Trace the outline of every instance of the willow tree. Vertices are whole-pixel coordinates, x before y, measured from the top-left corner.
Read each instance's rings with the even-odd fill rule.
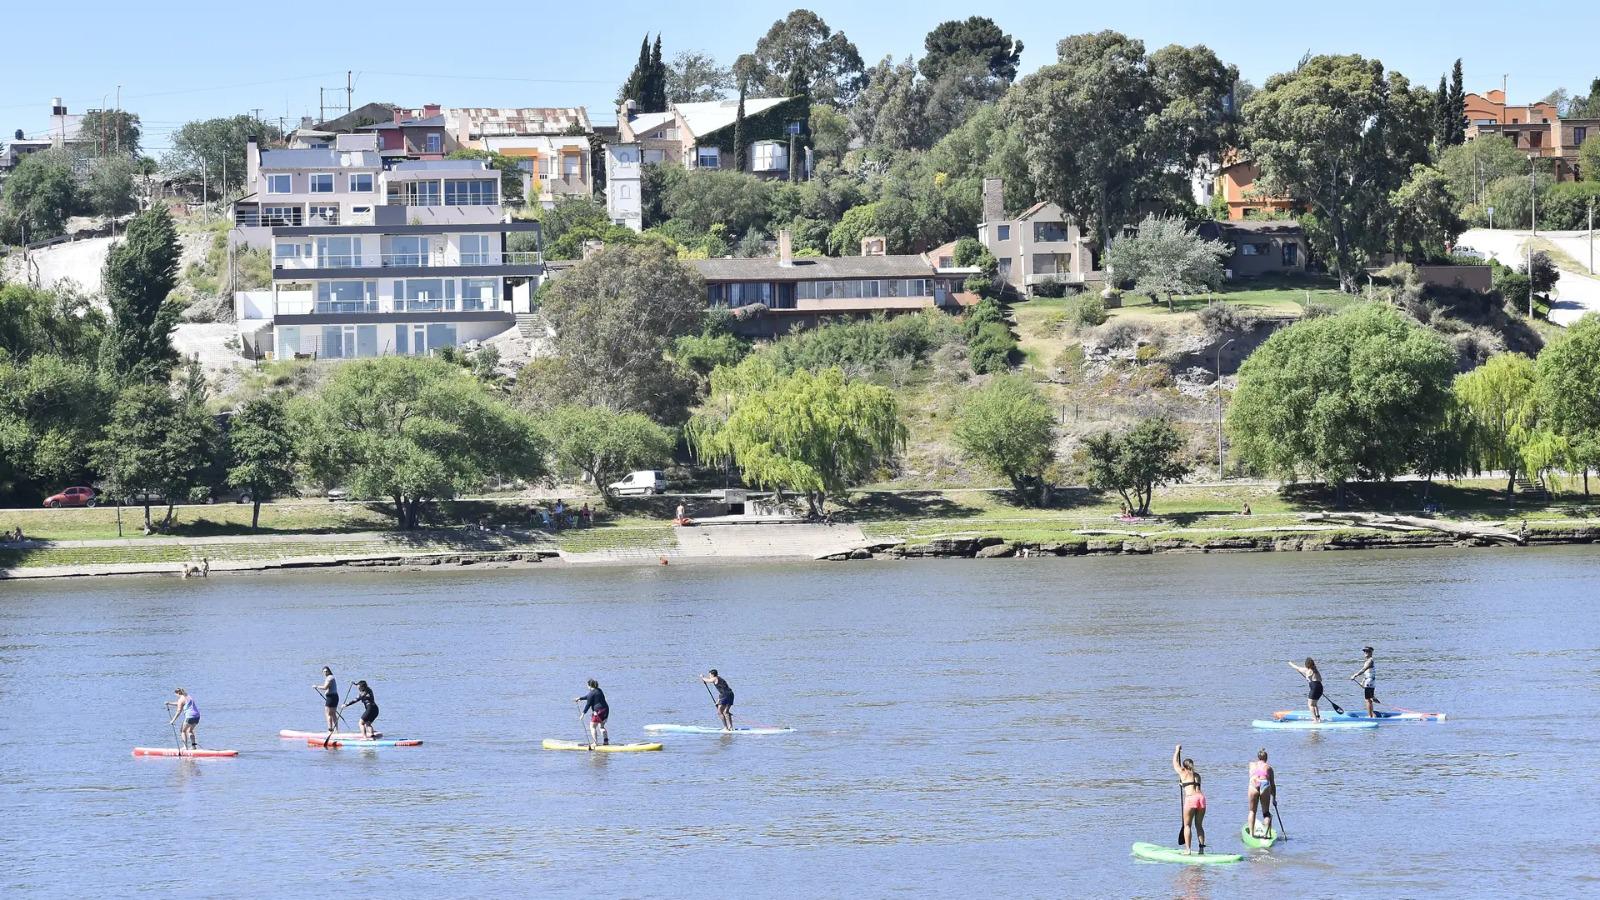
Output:
[[[1494,356],[1476,370],[1456,376],[1452,390],[1470,422],[1470,446],[1477,471],[1502,470],[1507,472],[1506,497],[1509,502],[1519,473],[1534,471],[1528,463],[1528,450],[1547,445],[1537,440],[1538,410],[1536,367],[1533,360],[1521,354],[1508,353]]]
[[[1583,470],[1585,495],[1589,492],[1588,471],[1600,464],[1600,393],[1594,386],[1600,383],[1600,315],[1585,315],[1570,327],[1539,354],[1536,364],[1541,415],[1553,434],[1565,441],[1571,452],[1571,468]]]
[[[849,379],[836,367],[816,373],[802,370],[782,376],[764,359],[754,358],[732,369],[719,369],[712,375],[712,397],[701,414],[690,423],[689,436],[696,455],[703,460],[734,463],[747,484],[781,493],[788,491],[805,495],[812,514],[822,513],[827,496],[859,483],[906,445],[908,433],[900,418],[898,403],[887,388]]]

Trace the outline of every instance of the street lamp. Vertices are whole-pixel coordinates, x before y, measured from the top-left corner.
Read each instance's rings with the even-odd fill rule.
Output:
[[[1218,482],[1224,480],[1224,452],[1222,422],[1221,401],[1220,358],[1224,350],[1235,342],[1235,339],[1230,339],[1219,347],[1216,352],[1215,380],[1216,394],[1215,401],[1217,438]]]

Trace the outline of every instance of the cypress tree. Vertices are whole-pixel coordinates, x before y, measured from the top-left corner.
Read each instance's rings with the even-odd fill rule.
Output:
[[[1438,87],[1434,99],[1433,123],[1434,141],[1436,147],[1442,149],[1449,146],[1453,135],[1452,120],[1450,109],[1450,99],[1445,76],[1441,75]]]
[[[747,79],[740,77],[738,101],[734,126],[734,140],[733,145],[734,167],[735,171],[744,171],[746,154],[744,129],[745,107],[747,88]]]
[[[651,111],[648,104],[648,79],[651,68],[649,37],[647,33],[642,39],[638,62],[621,87],[617,101],[619,108],[626,100],[635,100],[641,113]]]
[[[179,249],[174,225],[164,206],[156,203],[130,221],[123,240],[112,249],[103,268],[103,286],[110,308],[110,319],[102,341],[101,360],[103,371],[122,382],[164,382],[178,358],[170,339],[180,308],[167,300],[178,279]]]
[[[662,58],[662,41],[659,31],[648,59],[647,94],[646,109],[650,112],[663,112],[667,110],[666,91],[666,68]]]
[[[1449,96],[1449,110],[1452,117],[1449,141],[1449,145],[1459,145],[1465,143],[1466,120],[1462,62],[1458,57],[1453,66]]]

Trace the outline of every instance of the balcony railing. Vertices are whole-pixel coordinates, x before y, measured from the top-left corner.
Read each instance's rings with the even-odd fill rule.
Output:
[[[510,311],[511,305],[499,297],[489,299],[469,298],[449,298],[433,300],[399,299],[380,301],[326,301],[280,298],[275,303],[275,315],[350,315],[355,316],[378,313],[417,313]]]
[[[329,254],[280,258],[275,260],[275,267],[288,270],[304,270],[377,267],[386,268],[484,267],[539,265],[542,260],[541,254],[533,251],[516,251],[500,253],[464,253],[455,262],[435,253],[385,253],[375,256],[364,254]]]
[[[296,208],[285,212],[268,212],[244,209],[236,210],[234,218],[236,227],[296,227],[305,226],[322,227],[339,225],[340,219],[336,211],[329,213],[320,213],[305,215],[302,210]]]
[[[387,197],[387,203],[392,206],[421,207],[459,207],[496,206],[501,204],[501,198],[497,195],[462,198],[458,196],[447,199],[438,193],[417,194],[411,193],[390,193]]]

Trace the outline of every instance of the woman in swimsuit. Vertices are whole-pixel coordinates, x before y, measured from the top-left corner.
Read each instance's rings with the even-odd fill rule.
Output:
[[[360,717],[360,731],[363,739],[375,739],[377,735],[372,726],[379,713],[379,709],[372,691],[364,680],[358,680],[353,683],[357,690],[356,698],[344,704],[344,709],[359,702],[363,705],[363,712]]]
[[[1258,750],[1257,759],[1249,764],[1248,777],[1247,805],[1248,809],[1247,828],[1251,835],[1257,837],[1271,836],[1272,830],[1271,801],[1275,793],[1275,776],[1273,768],[1267,761],[1269,755],[1265,749]],[[1261,814],[1260,818],[1265,824],[1265,834],[1258,834],[1255,827],[1258,807]]]
[[[174,707],[174,713],[169,726],[182,718],[183,724],[180,730],[180,742],[183,747],[191,749],[197,748],[196,728],[200,719],[199,711],[192,698],[182,687],[175,689],[176,700],[165,702],[165,706]]]
[[[1323,687],[1322,678],[1313,659],[1308,657],[1305,661],[1305,665],[1301,666],[1292,662],[1288,663],[1291,667],[1301,674],[1308,682],[1308,708],[1312,715],[1313,721],[1321,722],[1318,702],[1323,694]]]
[[[322,670],[325,680],[319,685],[314,685],[314,689],[323,697],[325,708],[325,715],[328,732],[332,733],[337,730],[337,722],[339,707],[339,695],[336,681],[330,667],[324,666]]]
[[[1181,758],[1181,743],[1175,749],[1171,765],[1178,776],[1183,793],[1183,820],[1181,831],[1180,845],[1186,845],[1192,853],[1197,838],[1200,854],[1204,853],[1206,844],[1203,822],[1206,806],[1206,800],[1201,788],[1201,778],[1195,769],[1193,760]]]

